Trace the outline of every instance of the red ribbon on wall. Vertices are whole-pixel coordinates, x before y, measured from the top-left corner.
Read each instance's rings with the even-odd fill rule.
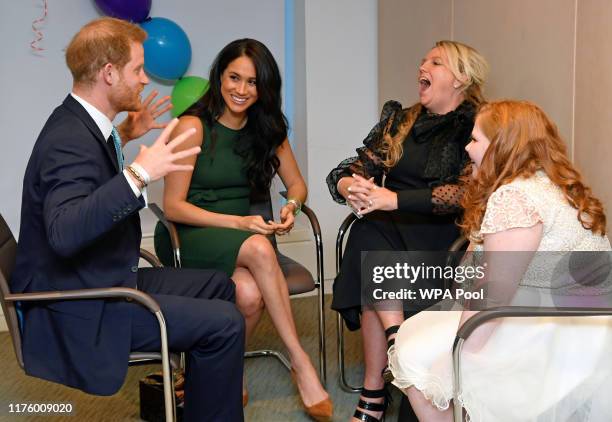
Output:
[[[32,22],[32,29],[36,35],[36,39],[30,43],[31,48],[35,51],[42,51],[45,49],[38,46],[38,43],[43,40],[43,33],[39,29],[38,25],[43,24],[46,18],[48,13],[48,9],[47,0],[43,0],[43,4],[44,12],[42,17],[37,19]]]

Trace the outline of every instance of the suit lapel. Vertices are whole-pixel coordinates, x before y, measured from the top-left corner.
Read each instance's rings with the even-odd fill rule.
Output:
[[[80,119],[94,136],[102,145],[107,157],[117,173],[119,169],[116,157],[113,157],[113,152],[109,149],[107,141],[103,136],[98,126],[92,118],[78,101],[69,94],[64,101],[63,105]]]

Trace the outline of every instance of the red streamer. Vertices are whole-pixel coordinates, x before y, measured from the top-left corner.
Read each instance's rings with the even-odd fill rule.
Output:
[[[32,29],[36,35],[36,39],[30,43],[31,48],[35,51],[44,51],[44,48],[38,47],[38,43],[43,40],[43,33],[39,29],[38,25],[43,24],[47,16],[48,12],[47,0],[43,0],[44,13],[42,17],[37,19],[32,22]]]

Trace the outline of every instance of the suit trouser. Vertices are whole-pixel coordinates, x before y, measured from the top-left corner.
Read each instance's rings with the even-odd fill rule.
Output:
[[[242,389],[244,342],[244,319],[233,303],[235,299],[234,283],[222,272],[207,270],[163,268],[139,269],[138,278],[138,289],[150,294],[160,304],[167,326],[169,350],[187,352],[184,417],[186,422],[197,421],[243,421]],[[131,349],[141,351],[158,351],[161,346],[158,321],[145,307],[134,306],[132,313],[132,330]]]

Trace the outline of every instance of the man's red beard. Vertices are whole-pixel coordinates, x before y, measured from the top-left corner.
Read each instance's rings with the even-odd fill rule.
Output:
[[[142,88],[130,89],[121,81],[120,85],[117,86],[115,95],[111,95],[111,100],[113,104],[113,108],[119,112],[124,111],[137,111],[141,108],[141,104],[140,93],[142,92]]]

